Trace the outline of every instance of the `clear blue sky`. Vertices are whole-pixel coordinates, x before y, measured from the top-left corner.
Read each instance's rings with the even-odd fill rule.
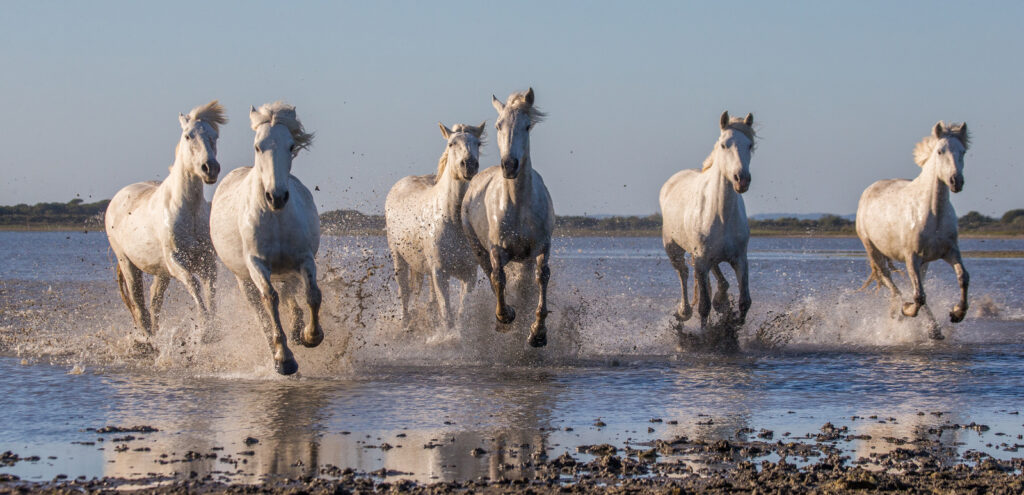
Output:
[[[549,119],[532,132],[532,154],[561,214],[655,213],[659,186],[677,169],[698,167],[717,137],[718,114],[753,112],[762,138],[751,165],[753,184],[746,197],[748,212],[854,212],[860,192],[875,179],[917,175],[910,150],[937,120],[966,120],[975,136],[965,167],[966,190],[952,198],[958,210],[997,214],[1023,205],[1020,163],[1024,81],[1023,2],[389,2],[174,2],[6,2],[0,21],[0,204],[109,198],[124,184],[164,177],[180,132],[176,115],[216,97],[227,107],[231,122],[222,130],[219,155],[224,170],[252,164],[252,132],[248,127],[248,106],[281,99],[296,105],[301,120],[318,135],[312,149],[295,160],[294,173],[317,192],[320,209],[351,208],[380,213],[387,189],[402,176],[432,172],[444,144],[435,123],[487,122],[492,137],[495,113],[488,100],[532,85]],[[498,163],[493,138],[484,149],[483,166]]]

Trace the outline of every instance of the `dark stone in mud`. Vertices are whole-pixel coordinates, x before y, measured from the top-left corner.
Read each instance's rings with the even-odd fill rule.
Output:
[[[598,445],[585,445],[577,446],[577,452],[586,453],[597,456],[606,456],[615,454],[618,450],[616,447],[609,444],[600,444]]]
[[[473,457],[479,457],[484,455],[488,452],[482,448],[477,447],[471,450],[470,453]]]
[[[86,429],[86,431],[92,431],[103,434],[108,433],[150,433],[159,431],[157,428],[145,425],[139,426],[124,427],[112,426],[105,426],[98,429]]]
[[[246,437],[243,441],[243,442],[246,446],[250,446],[259,443],[259,440],[253,437]]]

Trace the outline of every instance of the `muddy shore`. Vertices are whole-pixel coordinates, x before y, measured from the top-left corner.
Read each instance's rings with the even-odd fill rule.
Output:
[[[27,482],[0,472],[0,493],[110,493],[129,490],[144,493],[353,493],[384,492],[437,493],[567,493],[588,492],[631,493],[862,493],[866,491],[894,493],[1024,493],[1024,457],[1001,459],[970,449],[960,453],[939,437],[952,430],[986,430],[988,426],[976,424],[950,424],[921,431],[913,438],[882,438],[892,449],[853,459],[846,445],[868,436],[851,434],[847,428],[827,423],[816,433],[795,437],[766,430],[740,429],[733,439],[706,440],[681,437],[621,447],[606,444],[577,446],[575,452],[549,459],[541,449],[514,459],[474,448],[473,456],[493,456],[491,475],[472,480],[423,483],[402,478],[408,474],[386,469],[366,473],[328,463],[309,467],[307,475],[295,477],[266,475],[248,482],[232,481],[233,470],[216,471],[201,477],[194,472],[178,477],[152,475],[139,478],[68,479],[62,474],[47,482]],[[6,451],[0,457],[0,465],[10,466],[22,462],[38,462],[38,457],[25,459]],[[224,454],[189,452],[179,460],[171,458],[166,462],[185,462]],[[1009,442],[1005,451],[1016,452],[1023,444]]]

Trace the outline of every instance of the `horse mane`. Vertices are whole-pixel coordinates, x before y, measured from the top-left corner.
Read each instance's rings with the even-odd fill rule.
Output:
[[[508,98],[505,106],[508,111],[520,111],[526,114],[530,119],[531,124],[541,123],[546,118],[547,114],[535,106],[526,101],[526,96],[529,91],[519,91],[511,94]]]
[[[198,106],[191,110],[188,115],[191,120],[199,120],[207,123],[212,127],[214,131],[219,133],[219,126],[228,122],[223,106],[219,104],[219,100],[214,100],[204,105]]]
[[[937,138],[933,135],[928,135],[915,145],[913,152],[914,162],[922,168],[941,138],[954,137],[960,140],[965,149],[969,149],[970,139],[970,135],[964,123],[959,123],[948,125],[940,121],[940,126],[942,130],[940,138]]]
[[[437,172],[435,176],[435,183],[439,182],[445,170],[448,156],[448,147],[446,146],[444,151],[439,160],[438,165]],[[475,127],[463,124],[456,124],[451,128],[452,134],[462,132],[473,134],[471,133],[477,129]],[[478,136],[481,146],[484,146],[485,131],[482,131],[480,136]]]
[[[281,101],[267,103],[255,110],[251,117],[251,127],[254,131],[261,125],[266,123],[271,126],[282,124],[288,129],[294,141],[295,147],[293,155],[297,154],[300,150],[307,149],[311,146],[315,133],[307,133],[296,115],[295,107]]]
[[[728,125],[721,131],[723,132],[730,129],[741,133],[747,137],[752,143],[751,152],[753,152],[756,147],[756,132],[753,127],[744,123],[744,117],[731,117]],[[701,172],[708,170],[713,164],[713,160],[714,148],[703,162]]]

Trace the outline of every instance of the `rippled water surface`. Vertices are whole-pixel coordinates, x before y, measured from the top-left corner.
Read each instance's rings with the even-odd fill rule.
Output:
[[[480,280],[456,328],[441,327],[429,311],[418,311],[413,325],[402,326],[384,238],[324,238],[319,261],[326,340],[318,349],[294,349],[301,368],[298,377],[282,378],[273,373],[266,343],[240,299],[232,275],[221,270],[217,322],[211,329],[198,328],[185,290],[173,282],[154,355],[138,352],[137,335],[116,291],[107,244],[102,233],[0,233],[0,410],[6,414],[0,432],[0,450],[40,459],[0,468],[27,479],[52,479],[55,475],[140,477],[152,473],[180,476],[213,474],[224,479],[255,480],[265,474],[303,475],[329,464],[423,480],[524,476],[534,455],[555,456],[583,444],[637,445],[680,435],[705,439],[733,438],[740,428],[771,429],[777,440],[817,432],[826,421],[872,437],[846,445],[854,458],[893,448],[883,437],[914,438],[930,425],[978,422],[990,430],[951,430],[942,440],[960,451],[974,449],[1007,459],[1024,443],[1024,332],[1024,258],[968,258],[972,306],[965,323],[942,325],[946,341],[929,342],[924,319],[890,320],[884,295],[857,291],[868,271],[856,238],[756,238],[751,240],[751,288],[755,307],[738,333],[739,351],[697,347],[678,353],[670,315],[678,302],[679,284],[656,238],[559,238],[555,245],[548,348],[533,350],[524,345],[533,301],[515,301],[520,319],[509,333],[495,333],[489,284]],[[958,297],[951,268],[936,262],[927,275],[928,302],[940,321]],[[963,251],[1023,250],[1024,240],[964,240]],[[97,433],[105,425],[154,427],[159,431],[142,433]],[[685,330],[700,333],[691,319]]]

